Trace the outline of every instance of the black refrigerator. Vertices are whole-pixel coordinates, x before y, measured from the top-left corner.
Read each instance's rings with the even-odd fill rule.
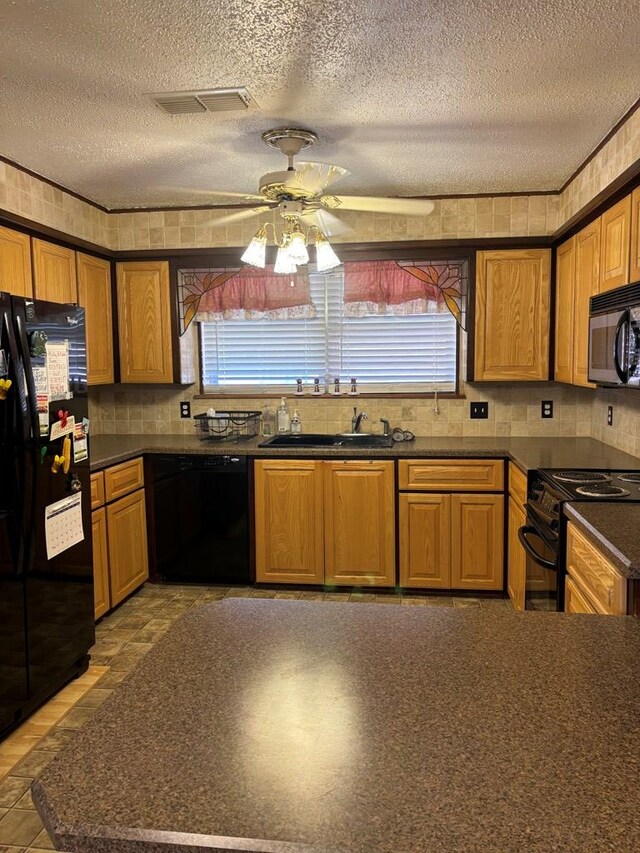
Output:
[[[87,670],[89,649],[95,642],[91,529],[87,384],[84,309],[77,307],[0,294],[0,739],[71,679]]]

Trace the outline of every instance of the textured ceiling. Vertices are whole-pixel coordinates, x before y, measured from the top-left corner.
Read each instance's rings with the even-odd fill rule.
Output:
[[[209,190],[255,191],[259,174],[284,167],[285,160],[259,142],[262,130],[288,123],[315,129],[321,140],[304,158],[336,163],[353,172],[334,189],[361,194],[421,195],[557,189],[637,98],[640,91],[640,4],[635,0],[387,0],[320,3],[315,0],[13,0],[0,0],[0,115],[0,154],[108,207],[224,203]],[[260,107],[248,112],[169,117],[153,105],[146,93],[245,85]]]

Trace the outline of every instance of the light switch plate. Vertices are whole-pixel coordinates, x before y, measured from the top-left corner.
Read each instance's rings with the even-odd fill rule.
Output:
[[[470,402],[470,419],[488,419],[488,402]]]
[[[541,418],[553,418],[553,400],[542,400],[541,403]]]
[[[609,405],[607,409],[607,425],[612,427],[613,423],[613,406]]]
[[[180,417],[184,419],[191,417],[191,410],[189,401],[180,401]]]

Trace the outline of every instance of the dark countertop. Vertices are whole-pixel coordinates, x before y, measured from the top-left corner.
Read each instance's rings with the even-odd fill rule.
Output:
[[[418,438],[411,442],[402,442],[388,448],[258,448],[265,439],[260,436],[240,443],[199,441],[194,435],[162,435],[97,435],[91,437],[91,470],[97,470],[145,453],[168,453],[213,455],[240,454],[255,456],[278,456],[284,458],[306,457],[327,458],[348,456],[353,458],[390,457],[404,458],[425,457],[503,457],[511,459],[523,470],[544,467],[555,468],[574,467],[634,469],[640,467],[640,459],[589,438],[553,438],[440,437]]]
[[[425,608],[249,599],[217,602],[193,610],[183,616],[36,781],[32,790],[37,808],[59,849],[106,853],[193,853],[197,850],[328,853],[471,853],[483,851],[628,851],[640,848],[640,722],[636,712],[640,704],[640,622],[635,619],[455,608]]]
[[[632,579],[640,579],[640,503],[590,501],[592,502],[571,502],[564,505],[564,513],[569,519],[578,523],[592,540],[620,570],[622,574]]]

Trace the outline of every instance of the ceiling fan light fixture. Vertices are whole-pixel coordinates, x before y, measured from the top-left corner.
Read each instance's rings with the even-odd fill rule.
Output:
[[[292,274],[297,272],[297,266],[290,254],[288,245],[278,247],[274,269],[274,273],[279,274]]]
[[[341,261],[333,249],[326,237],[319,231],[316,240],[316,264],[318,272],[326,271],[340,265]]]
[[[266,229],[263,225],[252,239],[241,258],[244,263],[260,268],[264,268],[266,264],[266,250],[267,234]]]
[[[290,235],[288,243],[288,251],[291,258],[297,265],[306,264],[310,261],[305,236],[297,225],[294,231]]]

